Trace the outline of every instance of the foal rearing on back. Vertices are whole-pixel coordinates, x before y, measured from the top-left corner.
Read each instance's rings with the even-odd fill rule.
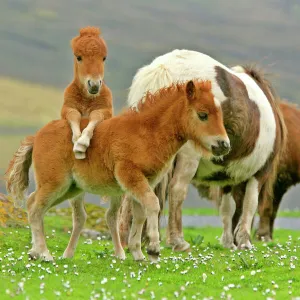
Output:
[[[210,157],[224,155],[229,151],[229,139],[224,128],[221,107],[216,103],[211,90],[211,83],[207,81],[196,82],[190,81],[186,84],[175,84],[168,88],[160,90],[153,95],[148,93],[143,104],[139,105],[139,113],[133,110],[102,122],[95,128],[91,146],[86,150],[86,160],[76,160],[72,154],[71,131],[66,120],[53,121],[41,129],[34,138],[25,140],[15,155],[7,172],[8,177],[7,188],[18,202],[17,196],[23,194],[28,184],[28,170],[33,159],[37,190],[30,195],[27,203],[29,220],[32,232],[33,246],[30,252],[30,256],[36,258],[40,257],[46,260],[53,260],[46,246],[43,227],[43,217],[49,208],[84,191],[96,194],[111,196],[110,208],[107,212],[107,221],[112,237],[117,257],[124,259],[125,254],[120,242],[117,221],[118,212],[122,195],[127,192],[134,197],[133,214],[133,223],[129,241],[129,247],[135,260],[145,259],[141,250],[141,236],[143,224],[147,218],[147,232],[150,242],[147,249],[150,259],[156,260],[160,252],[158,224],[159,201],[153,190],[167,171],[177,151],[190,139],[202,155]],[[73,231],[71,238],[76,241],[79,235],[78,231]],[[81,127],[86,126],[87,121],[82,121]]]

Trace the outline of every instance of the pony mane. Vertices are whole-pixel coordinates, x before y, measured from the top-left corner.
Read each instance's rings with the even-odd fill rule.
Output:
[[[130,108],[128,112],[131,113],[140,113],[146,111],[156,105],[157,102],[165,101],[161,99],[169,98],[174,96],[174,94],[180,93],[185,94],[185,90],[186,88],[187,82],[178,82],[166,87],[164,87],[160,89],[153,93],[154,92],[147,91],[143,98],[139,101],[137,107]],[[194,80],[195,87],[196,89],[196,93],[200,90],[203,92],[209,92],[211,89],[211,82],[206,80],[201,81],[199,80]]]
[[[98,37],[101,33],[101,32],[100,28],[88,26],[87,27],[81,28],[79,32],[81,37],[84,36],[94,36]]]
[[[75,37],[71,40],[71,46],[75,55],[82,55],[91,56],[99,54],[100,55],[106,56],[107,50],[106,44],[102,37],[100,37],[101,32],[99,28],[95,27],[91,27],[89,26],[87,27],[81,28],[79,32],[79,35]]]
[[[280,158],[286,154],[287,134],[287,130],[283,116],[279,105],[282,101],[275,91],[270,81],[266,79],[264,71],[259,67],[255,64],[251,64],[253,65],[248,65],[242,66],[247,74],[253,78],[258,84],[269,100],[272,107],[275,111],[275,115],[277,115],[278,119],[278,124],[280,128],[281,135],[279,141],[280,145],[280,149],[278,155],[274,158],[272,170],[266,183],[266,190],[268,195],[272,198],[274,190],[273,191],[274,184],[276,179],[280,161]]]
[[[270,81],[266,78],[266,74],[263,69],[256,64],[250,64],[246,65],[242,65],[242,67],[248,75],[252,77],[260,86],[264,93],[269,94],[270,91],[271,95],[275,101],[279,102],[281,100],[280,99],[272,85]]]

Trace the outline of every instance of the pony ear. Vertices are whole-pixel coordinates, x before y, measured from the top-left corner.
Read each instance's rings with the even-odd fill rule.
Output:
[[[187,99],[190,101],[193,100],[195,96],[196,90],[194,82],[191,80],[187,83],[186,88]]]

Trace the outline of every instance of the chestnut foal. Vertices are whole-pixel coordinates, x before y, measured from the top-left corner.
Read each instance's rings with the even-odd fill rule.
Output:
[[[143,104],[139,105],[139,112],[132,110],[98,124],[94,131],[94,136],[86,153],[86,159],[77,161],[72,154],[71,131],[66,120],[52,121],[38,132],[34,138],[27,138],[16,153],[7,171],[7,189],[17,201],[23,195],[28,183],[28,172],[32,159],[34,166],[37,190],[30,195],[27,203],[29,220],[32,232],[33,246],[29,253],[30,257],[53,260],[47,248],[44,235],[43,218],[49,208],[84,191],[96,194],[111,196],[110,207],[107,212],[106,218],[112,237],[116,256],[125,260],[125,254],[120,242],[118,227],[118,214],[121,198],[125,192],[134,197],[133,212],[133,221],[129,241],[129,248],[135,260],[143,260],[144,256],[141,250],[141,236],[143,225],[147,218],[147,232],[150,242],[147,249],[150,260],[157,260],[160,251],[158,226],[159,200],[153,190],[168,170],[176,153],[190,139],[201,154],[208,157],[226,155],[230,148],[229,139],[223,125],[222,109],[212,94],[210,81],[194,82],[190,81],[186,84],[175,84],[168,88],[162,89],[153,94],[148,93]],[[78,231],[73,231],[71,238],[76,245],[79,235]],[[81,128],[88,123],[83,120]]]
[[[104,77],[104,66],[107,54],[107,48],[104,40],[100,36],[100,30],[95,27],[85,27],[80,30],[80,34],[72,39],[71,44],[74,56],[74,79],[66,89],[64,95],[64,103],[61,112],[61,116],[69,122],[72,130],[72,140],[74,144],[73,150],[77,159],[84,159],[86,156],[85,152],[90,143],[94,129],[99,122],[112,117],[112,94],[110,90],[103,81]],[[81,117],[90,119],[87,127],[81,133],[80,126]]]

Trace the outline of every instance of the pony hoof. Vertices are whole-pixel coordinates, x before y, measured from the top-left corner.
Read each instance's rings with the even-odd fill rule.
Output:
[[[190,244],[187,242],[181,237],[182,238],[178,238],[172,239],[173,240],[167,242],[167,246],[173,249],[172,250],[172,251],[179,252],[185,252],[190,250]]]
[[[42,261],[49,262],[53,262],[54,260],[52,256],[50,254],[48,250],[41,253],[40,253],[37,251],[33,249],[31,249],[28,254],[29,256],[32,260],[36,260],[40,258]]]
[[[42,261],[49,262],[53,262],[54,260],[54,258],[48,253],[43,253],[42,255],[41,253],[41,257]]]
[[[132,252],[133,257],[135,261],[145,261],[146,258],[145,257],[142,252],[140,252],[136,251]]]
[[[86,154],[83,152],[75,152],[75,158],[78,159],[85,159],[86,158]]]
[[[64,259],[68,259],[73,258],[74,254],[73,252],[70,252],[66,250],[63,255],[62,258]]]
[[[240,230],[242,231],[238,231],[236,235],[236,239],[238,246],[239,249],[251,249],[252,247],[252,245],[250,241],[250,236],[248,232],[244,230]]]
[[[159,254],[149,254],[148,252],[148,255],[150,262],[155,263],[157,263],[159,260]]]
[[[85,146],[81,144],[77,141],[74,145],[73,150],[73,152],[85,152],[87,148],[86,146],[85,148]]]
[[[147,252],[150,262],[154,262],[154,263],[158,262],[158,260],[160,252],[156,250],[147,249]]]
[[[259,241],[267,242],[271,242],[272,240],[272,239],[269,233],[261,233],[258,231],[255,236],[255,239]]]
[[[187,242],[183,240],[182,242],[174,245],[173,244],[172,251],[177,252],[186,252],[190,250],[190,244]]]
[[[267,242],[272,242],[272,238],[268,235],[264,235],[266,236],[256,236],[256,238],[258,241]]]
[[[240,244],[238,248],[242,250],[251,250],[253,246],[252,245],[250,241],[245,242],[247,243]]]
[[[28,252],[29,259],[30,258],[32,260],[36,260],[40,258],[40,254],[36,251],[32,249]]]
[[[233,241],[233,237],[230,233],[230,235],[223,234],[220,241],[222,246],[225,248],[229,249],[236,250],[237,248]]]
[[[78,144],[86,148],[88,148],[90,144],[90,139],[89,137],[85,135],[81,135],[81,136],[77,141]]]
[[[126,258],[126,256],[124,250],[122,251],[118,252],[120,253],[115,253],[115,257],[121,260],[125,260]]]

